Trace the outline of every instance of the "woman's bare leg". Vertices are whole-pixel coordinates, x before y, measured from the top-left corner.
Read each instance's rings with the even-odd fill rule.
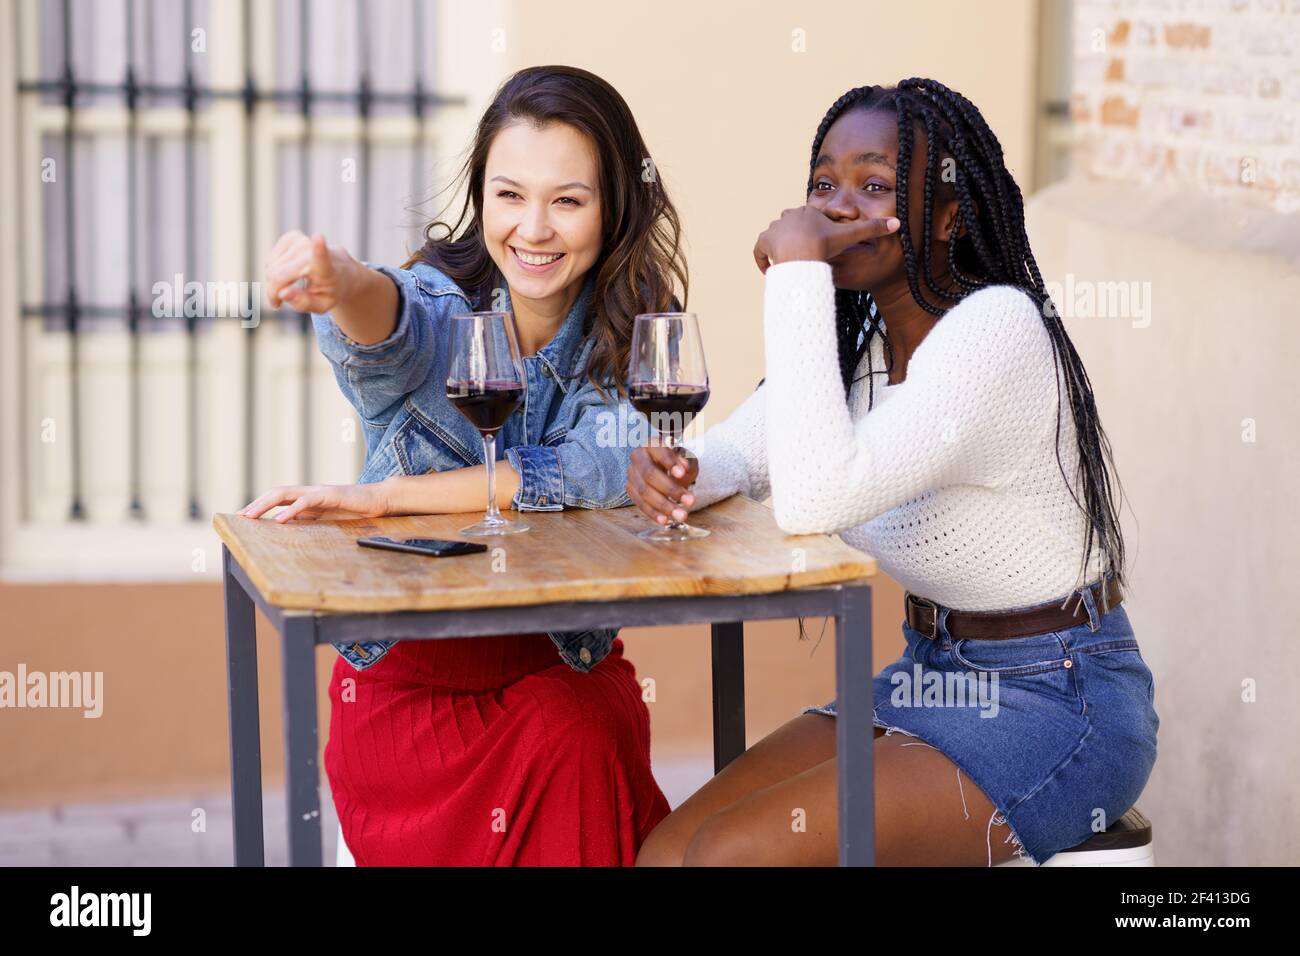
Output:
[[[875,805],[876,863],[883,866],[985,866],[1010,860],[1016,852],[1006,823],[993,824],[996,811],[988,797],[940,751],[914,738],[896,734],[875,738]],[[707,818],[687,846],[684,865],[749,865],[834,866],[838,861],[837,760],[833,757],[786,780],[754,792]]]
[[[834,865],[838,862],[837,765],[835,758],[835,718],[806,713],[790,721],[740,756],[665,819],[647,840],[638,857],[637,865]],[[940,751],[917,739],[875,728],[876,824],[876,860],[879,865],[986,865],[1010,860],[1015,853],[1006,823],[991,825],[995,811],[990,799]]]
[[[709,817],[748,795],[789,778],[833,757],[835,753],[835,719],[819,714],[801,714],[762,739],[725,767],[660,823],[641,847],[636,862],[638,866],[656,865],[681,866],[688,845],[698,829]]]

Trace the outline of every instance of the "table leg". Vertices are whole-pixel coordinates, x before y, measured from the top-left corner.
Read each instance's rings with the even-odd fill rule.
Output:
[[[712,665],[715,774],[746,750],[744,684],[743,622],[712,623]]]
[[[228,683],[228,708],[234,848],[235,866],[263,866],[264,862],[258,695],[254,603],[232,572],[233,558],[223,544],[222,553]]]
[[[317,714],[315,660],[316,619],[309,615],[293,615],[285,618],[282,639],[285,741],[286,794],[289,852],[289,865],[294,866],[323,866],[317,750]]]
[[[836,622],[837,719],[836,728],[838,783],[839,865],[844,866],[874,866],[874,770],[871,615],[871,593],[868,584],[842,587]]]

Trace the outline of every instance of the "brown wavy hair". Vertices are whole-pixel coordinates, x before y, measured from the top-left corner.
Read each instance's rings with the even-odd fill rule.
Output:
[[[469,155],[448,189],[464,184],[467,194],[454,225],[436,219],[424,229],[425,243],[402,267],[407,268],[422,261],[442,271],[464,290],[484,301],[503,280],[483,241],[481,222],[488,151],[497,133],[516,122],[530,122],[539,127],[562,122],[582,132],[593,144],[598,158],[602,225],[602,249],[592,269],[596,272],[591,310],[583,329],[596,340],[584,369],[573,372],[575,378],[585,373],[604,397],[604,384],[613,381],[620,396],[626,396],[625,382],[634,316],[640,313],[679,310],[674,291],[680,286],[682,303],[686,301],[689,274],[681,246],[681,229],[677,212],[666,194],[629,107],[612,85],[586,70],[565,66],[540,66],[519,70],[504,81],[480,120]]]

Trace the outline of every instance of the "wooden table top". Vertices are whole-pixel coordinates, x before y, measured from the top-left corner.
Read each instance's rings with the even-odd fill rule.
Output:
[[[215,516],[212,526],[269,604],[288,610],[347,612],[425,611],[653,597],[768,593],[861,580],[877,573],[875,560],[829,535],[787,535],[777,527],[770,508],[738,495],[690,515],[691,523],[713,532],[706,538],[662,544],[635,537],[651,523],[634,508],[509,513],[532,527],[527,533],[494,538],[467,538],[456,531],[482,518],[480,513],[285,523],[224,513]],[[441,558],[358,547],[355,538],[374,535],[474,540],[488,545],[488,552]]]

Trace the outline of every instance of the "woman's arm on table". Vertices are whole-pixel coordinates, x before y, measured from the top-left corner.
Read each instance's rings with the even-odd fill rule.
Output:
[[[281,486],[262,495],[237,513],[258,519],[273,507],[287,506],[275,515],[275,520],[282,523],[292,520],[342,520],[393,515],[464,513],[483,510],[486,502],[486,467],[481,465],[415,476],[393,476],[378,482],[352,485],[303,485]],[[495,488],[498,507],[508,510],[520,484],[519,473],[498,463]]]

